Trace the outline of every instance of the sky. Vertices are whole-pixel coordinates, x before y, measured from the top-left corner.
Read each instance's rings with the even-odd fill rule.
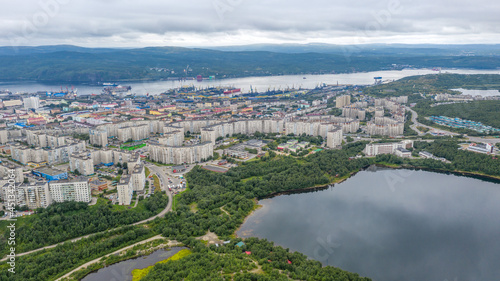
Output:
[[[332,0],[189,0],[183,1],[161,0],[26,0],[20,1],[0,0],[0,46],[27,46],[68,44],[89,47],[122,47],[177,46],[192,47],[242,45],[262,43],[280,44],[285,43],[316,43],[349,44],[388,43],[479,44],[500,43],[500,1],[488,0],[411,0],[356,0],[352,1]]]

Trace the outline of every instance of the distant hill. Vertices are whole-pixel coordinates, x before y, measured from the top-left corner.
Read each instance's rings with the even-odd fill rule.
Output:
[[[459,74],[445,74],[434,75],[436,74],[414,76],[406,77],[390,83],[378,85],[373,87],[364,88],[364,93],[374,96],[381,97],[408,95],[415,93],[433,94],[442,93],[458,93],[451,90],[456,88],[483,90],[500,90],[500,75],[496,74],[477,74],[473,75]]]
[[[209,49],[224,51],[266,51],[284,53],[317,53],[340,54],[352,53],[366,55],[375,55],[386,54],[398,56],[420,56],[424,55],[435,56],[444,55],[455,56],[468,55],[491,56],[500,56],[500,45],[496,44],[443,45],[433,44],[372,44],[350,45],[339,45],[315,43],[309,44],[259,44],[236,46],[206,47]]]
[[[23,47],[0,47],[0,81],[27,81],[87,83],[152,80],[156,80],[180,77],[214,76],[218,78],[275,75],[302,74],[343,73],[392,69],[400,69],[409,66],[420,68],[435,67],[485,69],[496,69],[500,64],[500,56],[494,54],[494,50],[498,49],[497,45],[480,45],[485,54],[472,56],[470,52],[460,56],[457,50],[463,50],[456,46],[447,48],[442,46],[437,50],[430,47],[410,48],[406,46],[375,46],[371,48],[366,45],[353,47],[349,49],[333,45],[293,46],[278,49],[274,52],[253,50],[241,51],[170,47],[156,47],[133,49],[89,48],[65,45],[59,46]],[[324,48],[324,51],[309,52],[307,48],[318,49]],[[302,48],[301,53],[297,48]]]

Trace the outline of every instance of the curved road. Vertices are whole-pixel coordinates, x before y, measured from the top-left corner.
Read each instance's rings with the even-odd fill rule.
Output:
[[[447,134],[456,136],[460,134],[436,128],[422,124],[417,121],[418,115],[418,113],[408,107],[405,108],[412,113],[412,116],[411,121],[414,123],[410,127],[419,134],[419,136],[425,135],[425,133],[418,130],[417,127],[423,127],[427,128],[431,130],[436,130],[444,133]],[[467,141],[476,142],[493,143],[491,144],[500,143],[500,138],[486,138],[478,137],[468,136],[466,137]]]
[[[122,226],[104,231],[99,233],[108,232],[122,228],[126,226],[134,226],[146,223],[151,221],[159,217],[163,217],[167,213],[171,211],[172,207],[173,197],[171,193],[166,187],[165,183],[167,182],[166,177],[159,167],[152,165],[146,165],[150,170],[159,176],[161,189],[165,191],[169,199],[166,208],[156,215],[147,219],[128,225]],[[37,252],[42,250],[54,248],[59,245],[63,244],[67,242],[76,242],[82,239],[87,238],[98,233],[94,233],[76,238],[55,244],[41,248],[22,253],[16,254],[16,257],[22,256]],[[3,257],[5,258],[0,259],[0,262],[6,261],[8,257]]]

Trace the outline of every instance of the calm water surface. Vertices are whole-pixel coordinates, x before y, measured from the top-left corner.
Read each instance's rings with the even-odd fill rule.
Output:
[[[158,250],[147,256],[120,262],[105,268],[101,269],[94,273],[91,273],[81,280],[84,281],[132,281],[132,276],[131,272],[135,269],[142,269],[147,267],[153,265],[158,262],[166,259],[174,255],[184,248],[182,247],[173,247],[170,251],[164,250]]]
[[[225,87],[234,87],[241,88],[243,92],[249,92],[251,88],[257,91],[265,91],[269,89],[276,89],[297,88],[310,89],[324,83],[329,84],[343,84],[366,85],[374,83],[374,77],[382,77],[384,81],[388,81],[397,80],[408,76],[438,73],[429,69],[406,69],[399,71],[383,71],[342,74],[308,75],[294,75],[240,78],[215,80],[212,81],[206,80],[199,82],[191,80],[187,81],[165,81],[137,83],[121,83],[132,87],[132,92],[139,95],[148,93],[154,95],[159,94],[168,90],[185,86],[194,86],[199,88],[203,88],[216,86]],[[0,82],[0,90],[9,90],[13,92],[27,92],[48,91],[55,92],[65,88],[71,89],[73,85],[80,95],[89,94],[101,94],[103,87],[99,86],[77,85],[58,84],[50,85],[35,83],[10,83]],[[481,70],[452,69],[448,70],[443,70],[442,73],[446,72],[462,74],[500,74],[500,70]]]
[[[255,236],[272,240],[277,244],[303,253],[313,259],[381,281],[402,280],[427,281],[500,280],[500,184],[465,177],[422,171],[379,169],[375,171],[363,171],[348,180],[329,189],[317,192],[281,196],[260,201],[263,207],[250,216],[237,234],[241,237]]]

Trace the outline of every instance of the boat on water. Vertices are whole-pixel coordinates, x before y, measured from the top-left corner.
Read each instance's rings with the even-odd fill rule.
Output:
[[[103,83],[101,84],[105,87],[111,87],[109,86],[114,87],[118,86],[118,84],[114,83]]]

